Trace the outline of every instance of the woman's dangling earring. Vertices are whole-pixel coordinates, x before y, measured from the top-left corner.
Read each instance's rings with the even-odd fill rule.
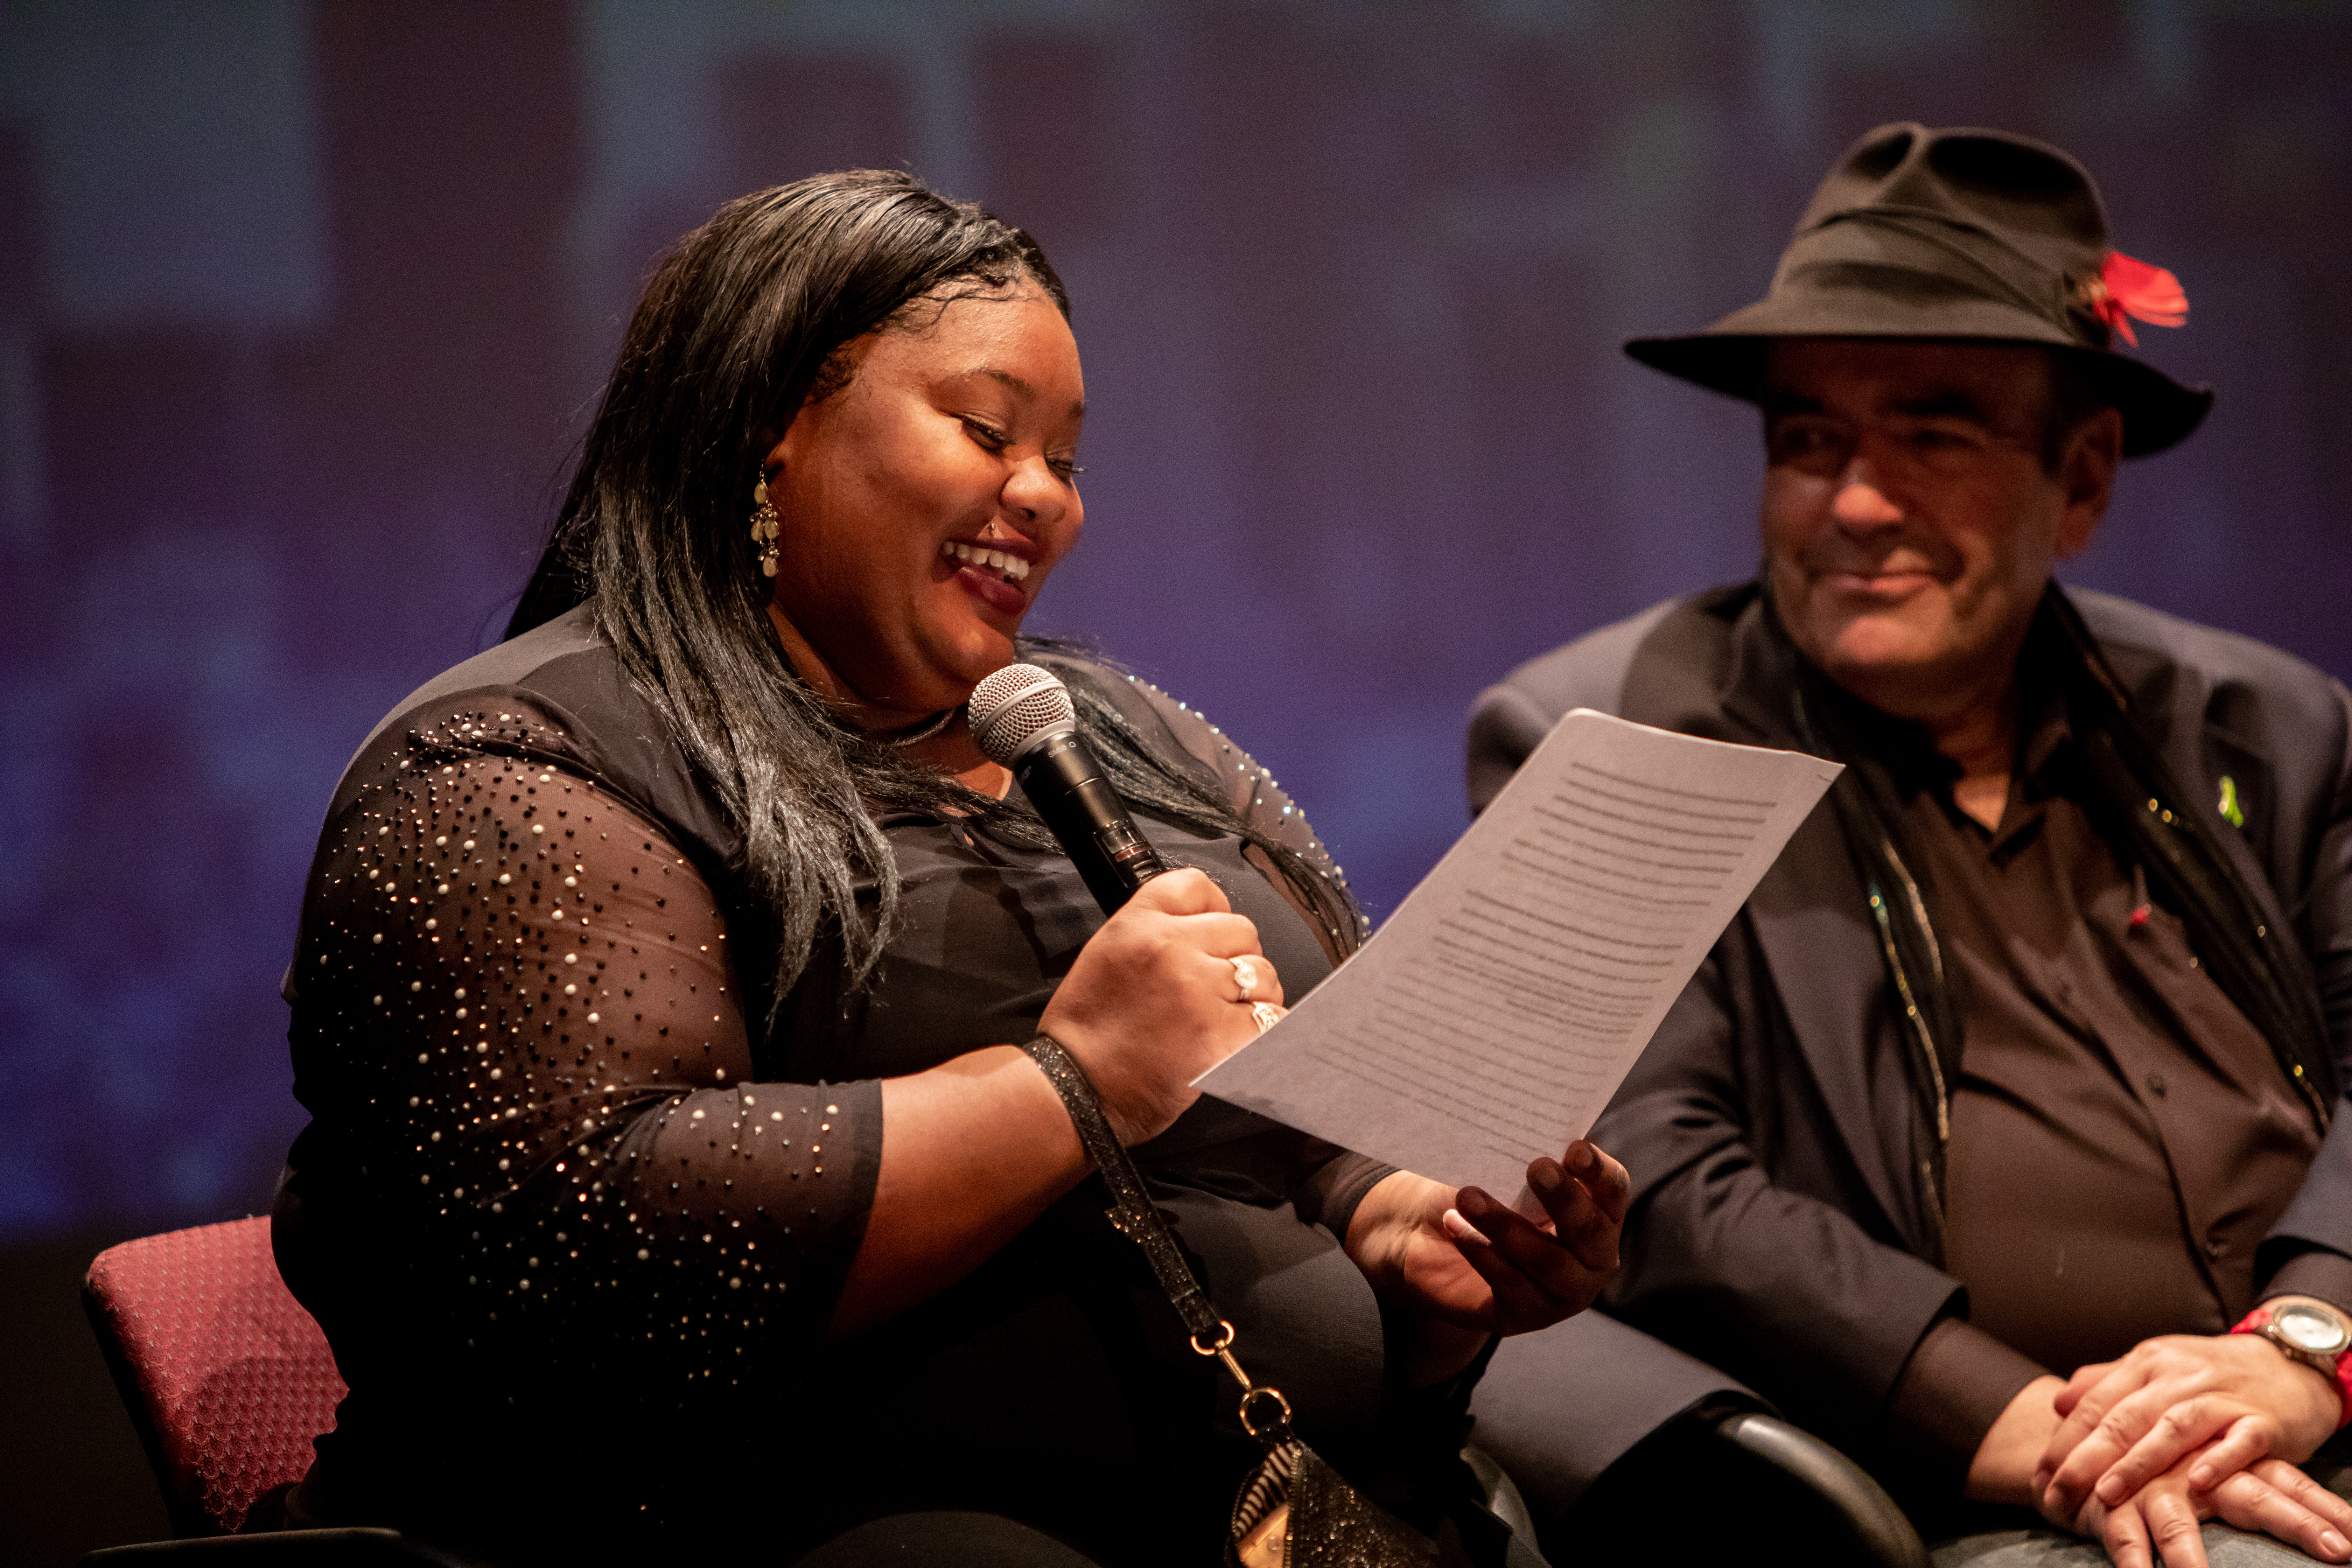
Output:
[[[759,562],[763,575],[772,579],[778,573],[780,521],[769,497],[765,475],[761,475],[754,488],[755,507],[751,524],[751,536],[761,547]]]

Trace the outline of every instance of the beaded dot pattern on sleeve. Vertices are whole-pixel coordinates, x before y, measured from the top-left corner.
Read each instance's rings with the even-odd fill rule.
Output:
[[[567,1380],[596,1369],[676,1391],[741,1384],[788,1323],[822,1322],[837,1285],[843,1228],[861,1223],[863,1207],[837,1154],[872,1086],[759,1084],[729,956],[727,927],[706,880],[657,825],[587,776],[541,715],[495,710],[451,712],[373,750],[375,768],[329,824],[297,963],[295,1050],[303,1099],[365,1151],[359,1173],[379,1212],[419,1240],[403,1290],[457,1325],[465,1351],[564,1362]]]

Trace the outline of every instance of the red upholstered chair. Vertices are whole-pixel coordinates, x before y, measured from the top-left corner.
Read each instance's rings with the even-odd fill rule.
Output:
[[[333,1426],[336,1405],[347,1391],[323,1332],[282,1283],[274,1261],[267,1216],[142,1237],[110,1248],[95,1259],[84,1282],[84,1303],[163,1491],[175,1532],[182,1537],[231,1534],[281,1523],[283,1498],[312,1462],[312,1439]]]
[[[346,1387],[320,1328],[288,1290],[274,1264],[268,1218],[257,1217],[141,1238],[111,1248],[96,1258],[84,1280],[83,1301],[163,1491],[178,1541],[103,1549],[84,1558],[84,1568],[134,1568],[151,1557],[234,1551],[239,1558],[299,1568],[465,1568],[458,1560],[385,1529],[281,1530],[284,1497],[312,1462],[314,1437],[331,1428]]]

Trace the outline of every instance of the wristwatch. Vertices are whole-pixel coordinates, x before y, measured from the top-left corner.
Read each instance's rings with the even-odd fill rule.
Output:
[[[2272,1310],[2254,1329],[2291,1358],[2313,1368],[2332,1382],[2339,1381],[2339,1364],[2352,1345],[2352,1325],[2335,1310],[2315,1303],[2294,1302]]]

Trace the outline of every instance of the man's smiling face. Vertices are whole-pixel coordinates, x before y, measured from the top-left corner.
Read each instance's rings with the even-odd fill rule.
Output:
[[[2053,564],[2085,546],[2107,502],[2120,446],[2121,419],[2106,410],[2068,434],[2053,465],[2045,462],[2045,430],[2052,396],[2050,358],[2040,349],[2013,345],[1795,338],[1774,343],[1764,399],[1769,464],[1760,509],[1767,567],[1780,616],[1802,653],[1834,679],[1884,711],[1934,721],[2005,689]]]

